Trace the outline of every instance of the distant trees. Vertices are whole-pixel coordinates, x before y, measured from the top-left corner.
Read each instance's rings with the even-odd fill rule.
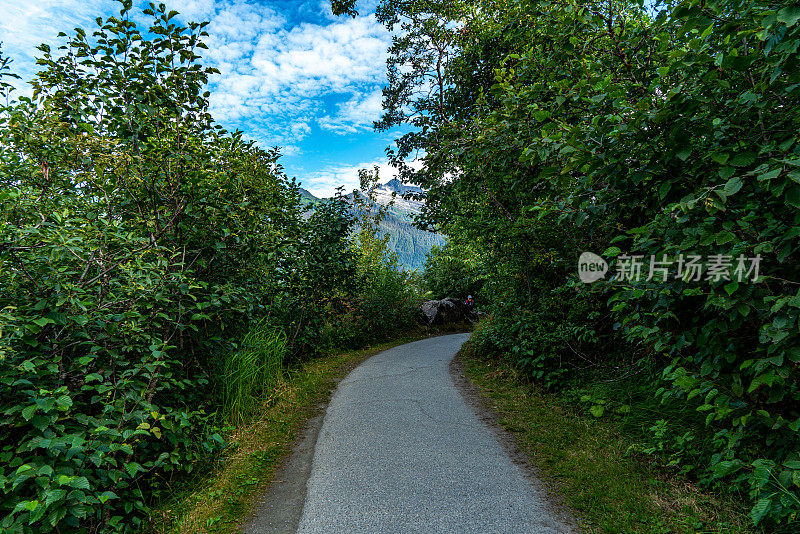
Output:
[[[451,297],[463,300],[469,295],[476,295],[481,289],[484,283],[482,259],[478,248],[465,243],[460,243],[449,241],[441,247],[434,247],[428,257],[425,266],[423,277],[427,288],[432,292],[433,298],[440,299]]]

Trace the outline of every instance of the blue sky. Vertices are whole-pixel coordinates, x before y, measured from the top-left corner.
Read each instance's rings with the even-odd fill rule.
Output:
[[[230,129],[239,128],[262,146],[281,146],[285,155],[282,161],[287,173],[298,178],[303,186],[319,196],[330,196],[338,184],[349,190],[358,186],[358,168],[381,166],[382,182],[393,176],[393,169],[386,164],[385,150],[398,132],[373,132],[371,123],[380,116],[381,104],[380,90],[385,81],[386,51],[392,37],[371,15],[377,0],[362,0],[358,5],[361,15],[355,19],[332,16],[328,0],[185,0],[165,2],[169,8],[180,11],[183,22],[210,20],[204,62],[222,71],[211,79],[211,111],[219,123]],[[111,0],[38,0],[34,2],[0,0],[0,37],[5,55],[13,59],[12,70],[26,81],[34,77],[37,44],[48,43],[55,48],[61,41],[56,37],[59,30],[68,33],[77,26],[88,30],[95,27],[94,18],[117,13],[119,5]],[[134,2],[142,8],[146,2]]]

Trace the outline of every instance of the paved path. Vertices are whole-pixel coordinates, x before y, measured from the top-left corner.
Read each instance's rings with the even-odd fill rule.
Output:
[[[317,440],[304,504],[297,533],[375,534],[380,533],[515,533],[547,534],[573,532],[550,513],[543,495],[511,459],[492,431],[477,417],[456,388],[448,370],[448,363],[470,335],[461,334],[432,338],[397,347],[376,355],[357,368],[340,383],[329,405]]]

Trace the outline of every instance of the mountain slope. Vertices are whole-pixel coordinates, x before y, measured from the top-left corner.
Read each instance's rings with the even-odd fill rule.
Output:
[[[398,179],[393,179],[385,184],[378,186],[375,191],[375,197],[377,202],[382,205],[387,205],[394,200],[380,226],[382,235],[389,235],[388,245],[398,256],[398,261],[404,268],[422,270],[428,254],[434,245],[443,245],[445,240],[441,234],[424,231],[414,226],[413,217],[421,211],[425,201],[407,198],[410,195],[424,195],[420,188],[403,184]]]
[[[306,203],[317,204],[320,200],[307,190],[303,188],[299,188],[299,192],[301,197],[301,200]]]
[[[384,219],[380,225],[381,235],[389,235],[388,244],[389,249],[397,254],[399,266],[407,270],[422,270],[428,254],[434,245],[442,246],[446,239],[440,234],[422,230],[414,226],[413,217],[421,211],[424,201],[404,197],[401,195],[423,195],[421,188],[402,184],[398,179],[393,179],[385,184],[378,186],[375,191],[375,198],[378,203],[385,206],[391,202],[394,194],[394,202],[389,208]],[[305,189],[301,189],[301,195],[304,201],[315,204],[321,200],[313,195]]]

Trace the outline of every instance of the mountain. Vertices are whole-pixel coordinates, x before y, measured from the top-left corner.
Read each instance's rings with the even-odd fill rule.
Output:
[[[299,192],[301,197],[301,201],[306,203],[317,204],[320,200],[307,190],[303,188],[299,188]]]
[[[385,184],[378,186],[375,190],[375,200],[382,205],[388,205],[394,196],[394,202],[389,209],[380,226],[383,235],[389,235],[388,245],[390,249],[397,253],[399,264],[406,269],[413,269],[422,270],[428,254],[434,245],[442,246],[446,239],[440,234],[422,230],[414,226],[413,217],[421,212],[424,202],[424,193],[419,187],[402,184],[398,179],[393,179]]]
[[[394,202],[389,208],[380,226],[381,234],[389,236],[388,243],[388,248],[397,254],[399,266],[407,270],[422,270],[429,252],[434,245],[442,246],[446,240],[441,234],[425,231],[415,227],[413,221],[414,215],[420,213],[424,203],[424,192],[418,187],[404,184],[395,178],[385,184],[379,185],[375,190],[375,198],[378,203],[385,206],[391,202],[394,194]],[[300,192],[303,201],[315,204],[321,200],[306,190],[301,188]],[[351,194],[346,196],[353,198]]]

